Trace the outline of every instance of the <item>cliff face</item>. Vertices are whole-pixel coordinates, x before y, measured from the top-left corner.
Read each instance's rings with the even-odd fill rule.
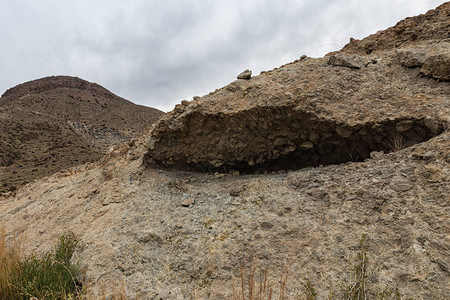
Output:
[[[448,27],[450,4],[446,3],[424,15],[408,19],[391,28],[359,41],[353,41],[342,50],[317,59],[305,58],[247,80],[238,80],[212,93],[191,102],[184,102],[162,118],[137,140],[117,146],[98,164],[80,166],[65,174],[57,174],[26,186],[13,198],[0,199],[0,218],[8,227],[9,237],[26,231],[28,251],[46,251],[53,245],[60,234],[70,229],[80,240],[80,246],[73,259],[81,261],[86,270],[85,284],[92,297],[122,285],[131,299],[189,299],[194,290],[198,299],[231,299],[233,279],[239,282],[240,267],[269,269],[278,287],[278,275],[287,267],[289,274],[287,293],[291,299],[301,295],[305,277],[310,279],[323,299],[346,277],[358,251],[358,239],[366,233],[370,268],[376,270],[369,283],[372,287],[381,289],[386,285],[397,285],[404,299],[447,299],[449,292],[450,214],[448,193],[450,186],[450,84],[446,70],[449,53]],[[191,169],[217,172],[192,172]]]
[[[85,163],[99,160],[111,146],[130,139],[155,122],[164,113],[155,109],[136,105],[113,94],[97,84],[88,82],[79,78],[64,76],[54,76],[23,83],[6,91],[0,99],[0,183],[0,192],[19,187],[26,183],[61,170]]]

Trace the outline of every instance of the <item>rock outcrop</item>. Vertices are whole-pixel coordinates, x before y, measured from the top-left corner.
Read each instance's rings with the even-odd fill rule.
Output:
[[[439,8],[419,17],[408,19],[387,30],[371,36],[361,41],[354,40],[341,51],[319,59],[303,59],[263,73],[249,81],[238,80],[206,96],[178,106],[155,125],[148,143],[150,148],[145,158],[149,164],[196,170],[219,171],[234,169],[247,173],[333,164],[348,161],[361,161],[369,157],[372,151],[392,152],[425,141],[443,131],[449,125],[449,62],[450,48],[448,32],[449,20],[448,15],[450,3],[446,3]]]
[[[237,77],[237,79],[243,79],[247,80],[251,79],[252,73],[251,71],[247,69],[247,70],[244,71],[240,73]]]
[[[397,50],[397,55],[402,66],[410,68],[420,68],[421,73],[427,76],[440,80],[449,81],[450,79],[450,39],[434,45],[427,45],[410,48],[404,48],[400,50]]]
[[[328,64],[335,66],[341,66],[355,69],[359,69],[363,67],[365,67],[364,66],[363,62],[354,57],[347,56],[347,55],[338,54],[334,54],[329,57]]]

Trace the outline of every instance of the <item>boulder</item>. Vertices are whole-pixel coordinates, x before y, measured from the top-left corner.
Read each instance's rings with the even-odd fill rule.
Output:
[[[421,67],[421,73],[429,77],[440,80],[450,80],[450,43],[445,41],[444,41],[436,45],[427,45],[429,44],[421,45],[417,45],[415,49],[410,47],[397,50],[397,55],[399,63],[403,66],[408,68]]]
[[[426,52],[414,49],[403,49],[401,50],[397,50],[397,54],[399,61],[402,66],[410,68],[415,67],[421,67],[426,57]]]
[[[432,77],[436,79],[445,80],[450,80],[450,46],[448,52],[436,55],[431,55],[426,58],[421,69],[421,72],[426,75]]]

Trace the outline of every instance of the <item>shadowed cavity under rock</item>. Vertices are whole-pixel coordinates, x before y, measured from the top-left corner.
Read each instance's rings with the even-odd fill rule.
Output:
[[[298,169],[306,167],[344,163],[350,161],[362,161],[370,157],[370,153],[374,151],[393,152],[425,141],[440,134],[445,128],[444,123],[432,118],[407,118],[387,119],[380,122],[368,122],[355,125],[341,124],[331,120],[319,118],[314,114],[290,107],[254,108],[231,115],[220,114],[208,115],[195,112],[187,116],[182,127],[171,129],[169,125],[155,137],[156,142],[146,155],[146,163],[153,165],[206,172],[226,172],[231,169],[237,170],[242,174],[252,174],[256,173]]]

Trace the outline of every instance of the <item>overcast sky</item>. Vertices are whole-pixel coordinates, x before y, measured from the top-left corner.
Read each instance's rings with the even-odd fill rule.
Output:
[[[182,100],[206,94],[235,80],[237,74],[248,68],[256,75],[262,70],[269,70],[296,59],[303,54],[317,58],[344,46],[351,37],[359,39],[395,24],[403,18],[420,14],[445,2],[434,0],[254,0],[180,0],[176,1],[168,0],[0,0],[0,94],[19,83],[52,75],[65,75],[76,76],[101,85],[118,95],[135,103],[154,107],[167,111]]]

